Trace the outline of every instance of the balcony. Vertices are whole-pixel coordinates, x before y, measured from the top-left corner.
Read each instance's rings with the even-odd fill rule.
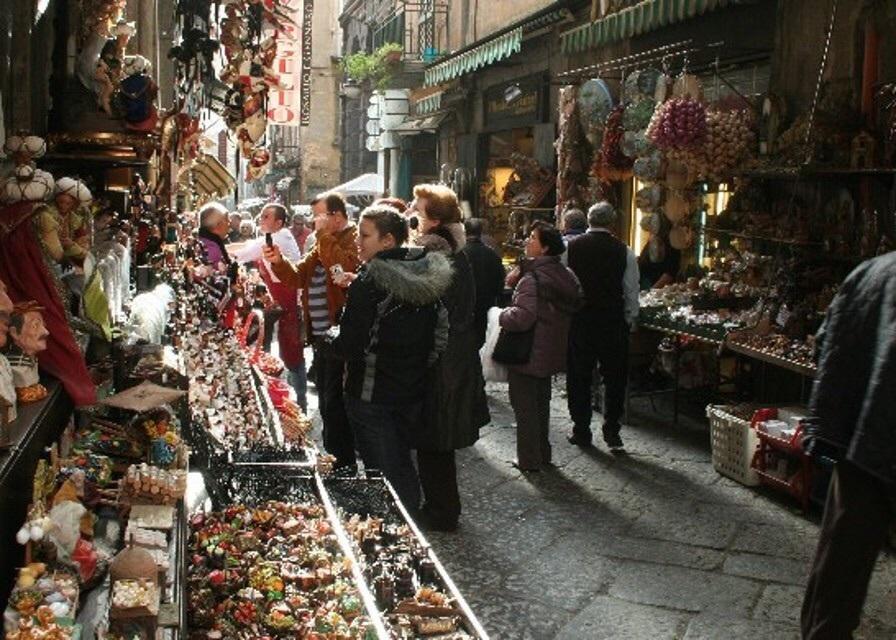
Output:
[[[430,63],[439,57],[447,47],[448,3],[431,0],[422,0],[417,2],[399,1],[396,9],[373,34],[373,50],[387,43],[398,43],[404,48],[402,60],[408,62]]]

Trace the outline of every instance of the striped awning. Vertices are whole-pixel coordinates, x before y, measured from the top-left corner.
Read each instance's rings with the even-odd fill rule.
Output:
[[[416,115],[427,115],[438,111],[441,107],[441,102],[444,91],[440,91],[438,92],[416,101],[415,103]]]
[[[207,196],[218,197],[225,195],[235,187],[235,180],[226,167],[210,154],[200,153],[198,157],[182,169],[179,175],[179,183],[186,188],[191,182],[197,193]]]
[[[520,52],[524,27],[520,26],[504,34],[473,48],[427,68],[424,75],[426,87],[448,81],[507,58],[516,53]]]
[[[644,0],[638,4],[605,17],[561,34],[561,51],[567,55],[574,54],[629,38],[638,36],[663,27],[694,18],[727,6],[737,4],[739,0]]]

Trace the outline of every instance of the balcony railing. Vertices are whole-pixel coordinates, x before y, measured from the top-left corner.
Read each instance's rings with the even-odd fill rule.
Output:
[[[373,33],[373,48],[376,49],[387,43],[396,43],[402,45],[404,52],[403,59],[408,60],[422,60],[429,63],[438,58],[447,45],[448,4],[431,0],[423,0],[416,2],[399,2],[395,12]]]

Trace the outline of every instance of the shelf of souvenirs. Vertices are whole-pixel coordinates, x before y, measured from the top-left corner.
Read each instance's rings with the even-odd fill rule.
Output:
[[[232,637],[250,623],[271,635],[299,635],[304,628],[342,638],[395,638],[420,639],[434,635],[462,640],[485,639],[487,634],[386,480],[378,477],[329,477],[308,469],[281,467],[273,474],[268,463],[217,469],[196,479],[205,486],[188,490],[191,495],[207,495],[200,508],[189,515],[190,533],[188,550],[190,583],[188,625],[191,634]],[[216,540],[240,540],[239,546],[216,544]]]
[[[813,359],[813,344],[811,339],[803,340],[790,339],[778,333],[760,334],[745,328],[747,325],[735,322],[699,324],[671,319],[666,308],[655,307],[641,310],[638,325],[642,328],[721,347],[735,353],[810,377],[814,377],[816,369]]]
[[[826,243],[819,241],[814,241],[792,238],[782,238],[778,237],[754,234],[708,226],[704,226],[699,229],[703,233],[713,235],[722,235],[734,238],[767,242],[778,244],[805,247],[822,247]]]
[[[47,390],[47,397],[32,403],[19,403],[17,407],[17,418],[8,423],[0,426],[0,487],[5,485],[10,474],[19,463],[20,458],[29,450],[36,447],[40,450],[59,436],[60,427],[71,413],[72,405],[58,380],[44,377],[41,382]]]
[[[813,358],[814,342],[812,338],[805,340],[797,340],[788,338],[780,334],[761,335],[755,332],[743,331],[730,332],[724,342],[724,347],[731,351],[811,378],[815,376],[817,369]]]
[[[77,412],[75,420],[38,463],[30,484],[30,503],[14,541],[24,548],[24,558],[14,571],[12,592],[5,604],[6,639],[15,640],[41,638],[114,640],[134,637],[175,639],[182,637],[184,627],[186,522],[183,502],[188,477],[188,453],[181,439],[180,426],[174,413],[161,406],[143,414],[94,407],[90,412]]]
[[[828,167],[820,165],[812,166],[760,166],[742,171],[740,176],[767,179],[782,179],[786,180],[808,178],[843,177],[861,177],[865,176],[892,177],[896,174],[896,167],[869,167],[863,168],[841,167]]]
[[[678,337],[706,343],[716,346],[721,346],[724,341],[724,332],[719,330],[718,327],[697,327],[692,325],[664,322],[658,319],[645,320],[639,319],[638,326],[644,329]]]

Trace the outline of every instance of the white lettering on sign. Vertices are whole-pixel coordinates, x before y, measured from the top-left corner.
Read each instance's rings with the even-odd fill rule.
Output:
[[[299,126],[301,70],[298,60],[300,60],[302,33],[303,0],[278,0],[282,11],[290,20],[281,20],[282,29],[271,29],[265,36],[275,36],[277,43],[277,53],[270,70],[277,79],[280,86],[271,88],[268,97],[268,119],[271,124]]]

